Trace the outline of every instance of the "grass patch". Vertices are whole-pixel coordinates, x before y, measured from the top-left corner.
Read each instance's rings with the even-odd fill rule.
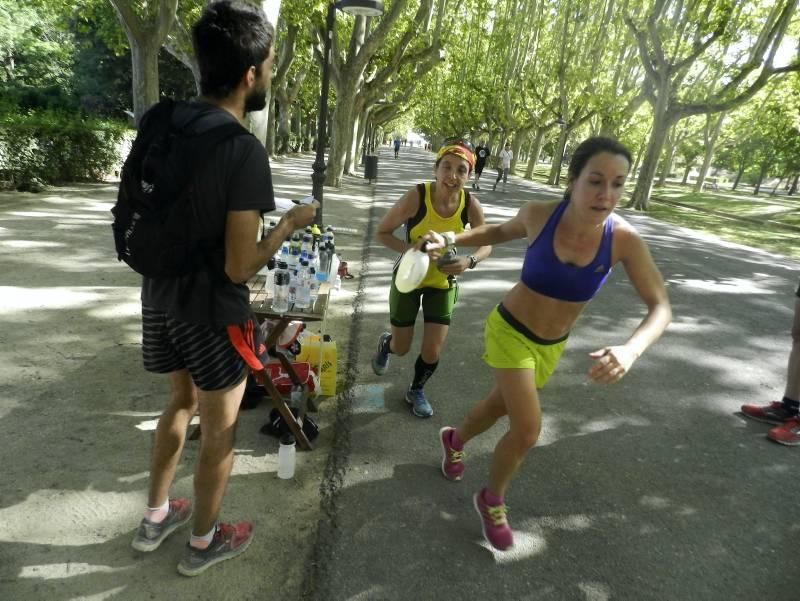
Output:
[[[660,188],[654,188],[652,196],[659,197],[689,205],[696,208],[721,212],[729,215],[761,220],[773,220],[786,223],[795,224],[800,218],[800,198],[796,197],[774,196],[763,195],[757,196],[750,194],[733,192],[728,190],[720,190],[716,192],[705,192],[697,193],[675,186],[668,186]]]
[[[652,198],[647,215],[670,223],[716,235],[726,240],[797,258],[800,258],[800,246],[798,242],[800,238],[800,233],[774,226],[753,224],[681,207],[664,204]],[[800,216],[795,220],[800,226]]]

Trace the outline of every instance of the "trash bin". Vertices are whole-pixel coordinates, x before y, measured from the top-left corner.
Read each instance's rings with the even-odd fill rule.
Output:
[[[378,173],[378,155],[366,155],[364,162],[365,167],[364,170],[364,178],[369,180],[369,184],[373,180],[377,179]]]

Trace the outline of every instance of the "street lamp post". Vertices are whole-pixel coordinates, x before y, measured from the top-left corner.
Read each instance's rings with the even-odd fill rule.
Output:
[[[330,55],[335,26],[335,12],[337,8],[349,14],[357,16],[380,16],[383,12],[383,0],[340,0],[336,2],[332,1],[328,5],[324,45],[320,100],[318,114],[318,119],[316,149],[316,156],[313,164],[312,185],[312,195],[318,201],[320,206],[317,212],[316,220],[317,225],[322,225],[324,186],[326,166],[324,154],[328,114],[327,108],[330,82]]]

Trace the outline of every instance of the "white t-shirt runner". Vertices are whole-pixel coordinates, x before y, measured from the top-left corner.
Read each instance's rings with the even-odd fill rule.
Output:
[[[499,155],[501,168],[505,169],[509,169],[511,162],[513,158],[513,153],[511,150],[507,150],[503,149]]]

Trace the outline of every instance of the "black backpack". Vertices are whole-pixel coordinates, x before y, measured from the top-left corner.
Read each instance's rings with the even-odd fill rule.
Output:
[[[118,260],[125,262],[136,272],[151,278],[173,278],[210,268],[209,257],[213,249],[199,240],[192,227],[194,222],[193,191],[193,174],[203,167],[215,146],[225,140],[240,135],[251,135],[242,125],[229,121],[194,134],[189,133],[189,126],[205,112],[199,111],[197,116],[179,129],[173,124],[174,100],[165,99],[153,106],[142,118],[132,149],[123,166],[117,201],[112,210],[114,221],[112,225]]]

